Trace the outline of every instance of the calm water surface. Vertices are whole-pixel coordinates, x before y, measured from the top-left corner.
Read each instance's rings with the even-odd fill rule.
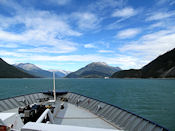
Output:
[[[56,89],[60,91],[71,91],[102,100],[104,101],[121,107],[137,114],[155,122],[173,131],[175,131],[175,79],[56,79]],[[14,96],[42,91],[52,90],[52,79],[0,79],[0,99]]]

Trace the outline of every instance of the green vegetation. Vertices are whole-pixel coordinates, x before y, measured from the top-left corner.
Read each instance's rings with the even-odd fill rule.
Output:
[[[115,72],[121,70],[119,67],[114,67],[110,66],[105,63],[101,62],[94,62],[90,64],[89,64],[86,66],[80,69],[75,72],[73,72],[66,76],[68,78],[100,78],[109,77]]]
[[[148,64],[146,65],[142,68],[138,70],[130,69],[132,70],[125,70],[117,72],[112,75],[112,78],[175,78],[175,49],[172,50],[160,56]]]
[[[20,70],[15,67],[11,65],[10,65],[4,61],[4,60],[0,58],[0,78],[33,78],[36,76],[33,76]]]

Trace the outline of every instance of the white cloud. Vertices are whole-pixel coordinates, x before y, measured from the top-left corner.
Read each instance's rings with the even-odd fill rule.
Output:
[[[142,31],[138,28],[132,28],[124,30],[123,30],[117,33],[116,37],[122,39],[131,38],[135,36],[141,32]]]
[[[158,2],[155,4],[160,5],[165,4],[167,1],[168,0],[161,0],[157,1],[154,2]]]
[[[132,54],[136,55],[141,59],[145,59],[145,61],[150,61],[154,59],[161,54],[162,54],[174,48],[175,48],[175,31],[175,27],[171,27],[171,29],[163,30],[156,32],[152,33],[142,36],[139,40],[135,41],[132,42],[127,44],[120,48],[120,51],[125,52],[130,52]]]
[[[18,46],[18,45],[13,43],[9,43],[5,44],[6,43],[0,43],[0,47],[5,48],[17,48]]]
[[[0,50],[0,56],[8,56],[19,57],[23,57],[23,55],[19,53],[15,52],[12,52],[4,50]]]
[[[115,20],[115,22],[108,25],[107,25],[105,29],[108,30],[120,29],[120,28],[124,27],[124,24],[118,23],[121,22],[117,20],[116,22]]]
[[[88,12],[75,12],[77,13],[73,13],[72,16],[73,18],[77,20],[77,24],[80,29],[94,29],[98,27],[99,25],[100,19],[98,18],[97,17],[95,14]]]
[[[110,57],[106,56],[101,56],[97,54],[77,55],[65,55],[55,56],[30,54],[16,53],[10,54],[7,56],[5,55],[9,53],[7,51],[4,55],[4,52],[0,52],[0,55],[3,56],[4,60],[13,64],[17,62],[29,62],[27,61],[39,62],[37,63],[43,62],[48,63],[58,61],[62,63],[67,62],[76,62],[74,63],[81,62],[91,63],[90,62],[102,61],[106,63],[115,65],[119,66],[123,69],[131,68],[135,67],[139,67],[138,66],[141,61],[140,62],[137,58],[129,56],[115,54]]]
[[[124,46],[120,48],[120,51],[126,55],[117,55],[110,46],[112,44],[105,40],[109,38],[102,38],[100,39],[106,42],[97,42],[86,44],[85,43],[84,48],[95,48],[97,54],[78,55],[74,55],[58,54],[59,53],[69,53],[77,50],[79,45],[79,44],[71,40],[78,40],[73,37],[78,37],[84,35],[78,30],[84,31],[88,30],[99,29],[100,23],[104,18],[100,18],[105,15],[107,18],[116,19],[116,21],[107,27],[108,29],[119,28],[122,26],[119,22],[120,22],[138,14],[140,11],[131,7],[122,8],[120,7],[124,7],[122,0],[117,1],[113,0],[100,0],[91,4],[95,4],[94,5],[92,10],[83,10],[86,12],[80,12],[81,9],[74,13],[70,14],[62,14],[63,12],[59,12],[59,15],[51,11],[37,10],[33,7],[25,9],[19,5],[13,3],[9,4],[6,1],[7,5],[6,6],[10,8],[14,8],[14,12],[11,13],[12,17],[8,17],[0,15],[0,47],[5,47],[2,49],[0,49],[0,56],[3,56],[3,58],[7,58],[8,61],[14,62],[34,61],[46,63],[58,61],[63,62],[72,62],[76,63],[80,62],[84,62],[103,61],[109,64],[114,64],[118,65],[124,69],[128,68],[141,67],[156,56],[169,50],[174,48],[175,36],[174,29],[163,30],[158,32],[152,33],[145,35],[137,41],[133,41],[132,43],[128,43]],[[168,23],[168,28],[170,24],[166,19],[175,17],[174,11],[169,12],[159,12],[148,14],[147,21],[152,22],[158,22],[151,25],[150,28],[160,27],[164,24]],[[117,38],[124,39],[131,38],[139,34],[142,30],[138,28],[130,28],[128,29],[119,31],[116,35]],[[15,30],[8,32],[8,30],[11,26],[15,26],[17,24],[24,24],[24,30],[17,34]],[[69,4],[70,0],[63,0],[59,3],[55,0],[56,4],[63,5]],[[111,11],[114,11],[112,17],[116,18],[111,18]],[[163,21],[154,21],[152,20],[165,20]],[[5,50],[6,48],[10,48],[9,50]],[[118,42],[120,46],[121,45],[119,40]],[[114,41],[111,40],[113,45]],[[90,9],[89,5],[87,8]],[[79,53],[79,51],[74,53]],[[11,43],[15,43],[14,45]]]
[[[114,51],[110,50],[100,50],[97,52],[102,53],[114,53]]]
[[[22,45],[38,47],[38,46],[42,45],[46,46],[47,45],[52,47],[49,49],[48,47],[47,51],[48,50],[53,50],[54,54],[55,52],[62,53],[68,53],[76,50],[78,45],[74,43],[69,40],[66,40],[66,37],[73,36],[73,37],[77,37],[82,35],[83,34],[79,32],[74,30],[67,24],[65,20],[53,13],[51,13],[47,11],[40,11],[32,9],[30,9],[26,10],[21,7],[17,7],[20,6],[15,4],[15,10],[18,12],[12,17],[10,17],[0,16],[1,21],[0,22],[0,37],[1,43],[6,43],[6,47],[12,47],[11,43],[18,43],[18,46]],[[25,26],[24,30],[20,33],[4,31],[5,30],[9,28],[10,26],[14,26],[17,24],[22,24]],[[34,51],[40,51],[36,48],[34,48]],[[46,51],[43,48],[39,50]]]
[[[93,3],[89,5],[88,6],[90,10],[97,11],[101,11],[103,10],[104,11],[104,9],[115,8],[116,7],[120,7],[124,5],[124,1],[122,0],[116,0],[118,1],[114,0],[100,0],[96,1],[93,1]],[[102,13],[104,12],[102,12],[100,12]]]
[[[39,30],[43,32],[54,33],[55,35],[59,35],[64,37],[65,36],[80,36],[81,34],[82,33],[72,30],[71,27],[65,22],[67,21],[63,20],[58,16],[49,12],[45,11],[39,11],[33,10],[35,11],[29,11],[22,15],[16,17],[20,17],[20,22],[24,23],[25,24],[27,28],[35,30]]]
[[[84,48],[95,48],[97,47],[92,44],[86,44],[85,43]]]
[[[148,27],[152,29],[153,28],[160,27],[164,27],[165,25],[163,22],[159,22],[152,24]],[[166,25],[166,26],[167,26],[168,25]]]
[[[56,53],[67,53],[72,52],[76,50],[77,50],[77,44],[75,43],[64,39],[64,40],[55,39],[53,34],[47,34],[46,32],[36,31],[29,31],[23,34],[19,35],[20,34],[15,34],[2,31],[0,31],[0,40],[7,42],[6,47],[13,47],[16,45],[11,45],[12,42],[17,42],[21,44],[19,45],[29,45],[35,47],[42,46],[40,45],[47,46],[47,45],[50,47],[44,48],[43,47],[28,49],[21,49],[19,50],[25,52],[23,51],[30,52],[28,51],[35,52],[41,52]],[[7,43],[10,42],[9,44]]]
[[[171,17],[175,16],[175,12],[173,11],[169,12],[157,12],[152,14],[152,12],[146,19],[146,21],[149,21],[160,20]]]
[[[93,43],[101,47],[108,48],[110,47],[110,43],[105,41],[96,41]]]
[[[59,6],[60,5],[64,5],[68,4],[71,0],[56,0]]]
[[[19,60],[15,58],[11,58],[7,56],[4,56],[0,58],[4,59],[3,60],[9,64],[13,64],[17,62]]]
[[[31,52],[38,53],[69,53],[77,50],[76,45],[77,47],[77,44],[69,41],[63,40],[59,40],[57,41],[59,44],[52,46],[52,45],[49,47],[36,47],[29,49],[19,49],[16,51],[23,52],[28,52],[33,53]]]
[[[175,1],[173,0],[158,0],[160,1],[155,0],[156,4],[160,6],[163,6],[161,5],[165,6],[165,4],[173,5],[173,2],[175,5]]]
[[[139,39],[138,40],[127,43],[123,46],[122,45],[119,49],[121,52],[122,53],[128,54],[131,57],[137,58],[139,60],[135,62],[138,63],[139,67],[142,67],[147,64],[154,59],[160,55],[166,53],[166,52],[175,48],[175,43],[175,27],[171,27],[171,28],[166,29],[144,35]],[[137,65],[134,67],[138,67]]]
[[[95,55],[91,55],[90,54],[86,55],[75,55],[59,56],[52,57],[48,56],[36,56],[32,59],[39,61],[64,61],[81,62],[88,62],[88,63],[97,61],[101,61],[105,62],[109,64],[113,64],[118,65],[122,68],[125,69],[130,67],[134,67],[136,66],[138,61],[137,58],[132,57],[128,56],[120,55],[113,55],[113,57],[106,57],[94,54]]]
[[[3,50],[5,51],[0,51],[0,55],[5,61],[10,62],[10,64],[25,62],[39,63],[39,64],[43,62],[45,63],[49,63],[56,62],[56,61],[62,63],[67,62],[71,63],[70,62],[78,63],[76,62],[84,62],[89,63],[99,61],[105,62],[109,64],[118,66],[122,68],[122,69],[135,68],[135,67],[139,68],[141,64],[142,61],[135,57],[131,56],[124,55],[114,54],[111,56],[110,57],[108,53],[108,56],[102,56],[98,54],[94,54],[78,55],[57,55],[53,56],[46,54],[42,54],[27,52],[23,53],[25,52],[12,51],[14,52]],[[54,66],[55,65],[51,66],[54,67]]]
[[[11,33],[4,31],[0,30],[0,39],[2,40],[15,41],[23,40],[24,38],[23,39],[20,35]]]
[[[130,7],[128,7],[121,9],[117,9],[113,12],[112,17],[118,17],[127,18],[133,16],[137,14],[137,11]]]

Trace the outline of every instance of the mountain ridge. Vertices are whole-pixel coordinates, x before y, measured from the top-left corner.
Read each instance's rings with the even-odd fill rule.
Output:
[[[51,72],[55,72],[55,74],[59,75],[61,77],[65,77],[67,75],[71,73],[71,71],[59,70],[47,70]]]
[[[119,67],[114,67],[110,66],[103,62],[93,62],[89,64],[82,68],[81,68],[78,70],[74,72],[73,72],[66,76],[66,78],[100,78],[109,77],[115,72],[121,70]]]
[[[142,67],[143,68],[137,70],[133,69],[120,71],[115,73],[110,77],[115,78],[175,78],[175,48],[159,56],[155,59],[146,65]]]
[[[23,70],[23,71],[36,76],[44,78],[52,78],[53,76],[53,71],[49,70],[45,70],[33,64],[29,63],[17,63],[19,64],[14,64],[14,66],[21,70]],[[62,72],[57,71],[59,70],[54,70],[55,74],[55,75],[56,78],[60,78],[65,76],[68,75]]]
[[[18,69],[18,68],[15,67],[11,65],[6,62],[1,58],[0,59],[0,78],[34,78],[36,77],[23,71]]]

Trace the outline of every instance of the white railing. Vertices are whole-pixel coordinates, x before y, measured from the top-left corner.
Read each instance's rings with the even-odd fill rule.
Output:
[[[48,113],[49,120],[52,125],[54,123],[53,116],[50,110],[51,109],[46,109],[38,119],[36,122],[37,123],[42,123],[42,122],[47,116]]]

